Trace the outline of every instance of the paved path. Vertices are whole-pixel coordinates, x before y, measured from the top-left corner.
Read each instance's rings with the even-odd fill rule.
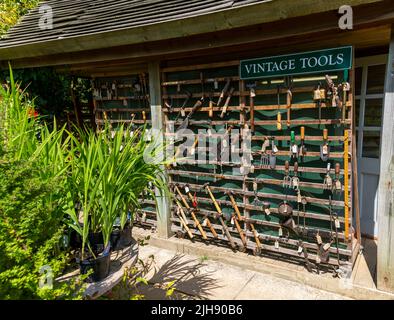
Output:
[[[148,274],[147,278],[152,285],[144,288],[142,293],[144,293],[147,299],[165,299],[165,292],[157,288],[152,284],[167,283],[175,280],[175,286],[179,295],[178,298],[189,299],[214,299],[245,300],[276,299],[319,300],[323,299],[334,300],[343,300],[349,298],[336,294],[310,287],[306,285],[274,277],[270,275],[248,270],[242,269],[238,267],[207,259],[206,257],[201,257],[185,254],[177,254],[172,251],[148,245],[140,247],[139,258],[144,260],[153,254],[155,262],[155,268]]]

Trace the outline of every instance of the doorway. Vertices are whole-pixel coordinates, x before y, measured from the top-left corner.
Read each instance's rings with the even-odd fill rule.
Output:
[[[383,112],[384,86],[387,59],[387,55],[373,56],[356,59],[356,70],[355,74],[356,78],[356,117],[355,121],[356,127],[357,149],[359,180],[359,193],[360,205],[361,233],[365,236],[371,238],[376,238],[377,234],[377,192],[379,180],[380,164],[381,138],[382,116]]]

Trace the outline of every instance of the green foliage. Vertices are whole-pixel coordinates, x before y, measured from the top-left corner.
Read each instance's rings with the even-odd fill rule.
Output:
[[[31,299],[78,298],[79,295],[74,296],[77,283],[56,283],[54,289],[39,289],[40,268],[46,265],[52,269],[54,277],[59,276],[69,262],[69,258],[65,250],[61,250],[59,243],[62,238],[64,227],[63,197],[67,171],[70,165],[69,156],[69,145],[70,139],[65,136],[64,128],[58,130],[55,122],[52,131],[34,115],[34,104],[26,98],[25,92],[21,91],[18,84],[14,80],[12,71],[10,68],[10,84],[8,88],[0,88],[0,196],[0,259],[0,299]]]
[[[9,28],[16,24],[22,16],[26,14],[29,10],[35,7],[39,2],[39,0],[0,0],[0,36],[4,35],[7,32]]]
[[[70,285],[65,283],[61,284],[54,281],[54,290],[40,289],[39,284],[40,276],[40,269],[44,266],[49,266],[52,270],[54,278],[59,277],[69,262],[69,255],[61,248],[64,227],[63,220],[63,213],[59,204],[60,198],[52,195],[60,195],[63,190],[56,177],[48,181],[43,181],[40,176],[41,168],[37,168],[37,164],[27,161],[9,162],[1,161],[0,167],[0,248],[0,299],[36,299],[40,298],[53,299],[60,299],[79,298],[80,294],[75,295],[76,283]]]
[[[133,213],[140,206],[139,201],[143,191],[147,190],[150,183],[165,192],[167,188],[161,176],[161,163],[149,163],[144,160],[144,155],[147,150],[156,150],[152,146],[153,142],[148,142],[144,139],[143,130],[137,130],[131,135],[129,131],[120,126],[117,131],[111,131],[110,127],[106,126],[105,130],[98,133],[87,131],[79,131],[78,139],[73,139],[74,158],[68,185],[68,205],[66,209],[72,220],[71,226],[82,236],[83,244],[83,252],[87,241],[89,232],[103,232],[104,245],[108,244],[115,220],[119,217],[123,228],[127,220],[127,213],[130,209]],[[79,216],[75,209],[77,201],[80,205],[80,208],[83,212],[83,226],[79,225]]]

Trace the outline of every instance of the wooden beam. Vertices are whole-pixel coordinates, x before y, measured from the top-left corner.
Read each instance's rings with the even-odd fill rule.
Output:
[[[391,292],[394,292],[394,216],[393,212],[394,200],[394,191],[393,187],[394,181],[394,85],[394,24],[391,27],[391,38],[386,75],[382,133],[380,168],[380,177],[378,191],[378,228],[377,267],[377,285],[378,289]]]
[[[160,62],[153,62],[148,65],[149,73],[149,84],[151,108],[152,130],[152,136],[155,140],[161,151],[164,159],[164,148],[160,148],[164,143],[164,135],[163,114],[161,104],[161,92],[160,69]],[[171,200],[167,195],[163,194],[156,187],[155,192],[157,200],[157,225],[159,237],[168,238],[172,235],[171,230]],[[168,174],[163,173],[163,178],[168,181]],[[163,165],[163,172],[165,172]]]

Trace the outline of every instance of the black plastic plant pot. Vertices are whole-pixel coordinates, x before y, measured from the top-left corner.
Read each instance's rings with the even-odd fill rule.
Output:
[[[111,234],[110,239],[111,248],[114,250],[116,250],[119,241],[121,237],[121,231],[118,229],[114,229]]]
[[[124,228],[124,229],[120,231],[119,247],[124,248],[130,246],[132,242],[132,223],[131,225],[127,223]]]
[[[71,249],[76,249],[81,248],[82,244],[82,239],[80,235],[74,230],[71,230],[70,234],[70,238],[69,245]]]
[[[89,277],[91,281],[96,282],[104,280],[109,275],[110,269],[110,254],[109,252],[100,256],[95,259],[92,258],[84,260],[80,262],[80,270],[81,274],[86,274],[90,271],[88,270],[93,270],[93,272]]]
[[[95,232],[97,233],[90,232],[88,236],[88,240],[90,244],[94,246],[95,245],[104,244],[103,234],[100,232]]]

